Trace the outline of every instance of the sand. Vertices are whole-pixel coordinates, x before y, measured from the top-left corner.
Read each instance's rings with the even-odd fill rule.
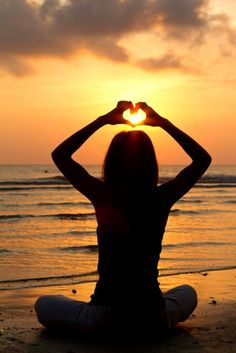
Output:
[[[0,352],[9,353],[13,352],[20,353],[91,353],[98,352],[109,353],[113,352],[122,353],[130,352],[141,353],[177,353],[181,352],[190,353],[232,353],[236,351],[236,270],[223,270],[203,273],[171,276],[160,278],[162,291],[174,286],[186,283],[194,286],[198,293],[199,303],[192,316],[185,322],[180,324],[166,337],[153,342],[109,342],[111,343],[82,341],[73,337],[52,335],[37,322],[33,308],[33,304],[38,296],[45,294],[63,294],[79,300],[88,300],[94,288],[94,283],[53,287],[20,290],[2,291],[0,295]],[[72,293],[72,289],[76,289],[76,293]]]

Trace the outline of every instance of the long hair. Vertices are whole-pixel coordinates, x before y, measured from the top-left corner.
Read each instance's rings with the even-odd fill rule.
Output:
[[[145,190],[150,189],[156,186],[158,181],[158,166],[153,145],[148,135],[141,131],[128,131],[119,133],[113,138],[105,158],[103,168],[103,177],[104,181],[113,187],[122,187],[132,189],[137,188]]]

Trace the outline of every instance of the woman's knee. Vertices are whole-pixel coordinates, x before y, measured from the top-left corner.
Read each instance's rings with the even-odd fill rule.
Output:
[[[46,327],[59,328],[70,328],[77,325],[77,321],[85,310],[87,305],[85,302],[83,302],[68,298],[62,295],[45,295],[38,298],[35,304],[35,310],[39,321],[42,325]]]
[[[39,321],[42,325],[46,326],[47,319],[48,307],[51,297],[50,295],[44,295],[40,297],[35,301],[34,308],[37,315]]]
[[[39,321],[43,326],[47,327],[50,322],[53,318],[55,302],[58,296],[50,295],[43,295],[36,300],[34,307],[37,317]]]
[[[43,295],[45,296],[40,296],[36,301],[34,305],[34,306],[36,313],[41,311],[48,299],[48,295]]]
[[[194,310],[197,305],[197,292],[192,286],[185,284],[186,285],[181,285],[174,288],[165,293],[164,297],[166,301],[166,308],[171,321],[171,326],[175,326],[175,323],[185,321],[189,317]]]
[[[185,292],[187,297],[188,297],[192,304],[193,308],[194,311],[194,309],[197,305],[198,299],[196,290],[191,286],[187,284],[180,286],[182,287],[184,292]]]
[[[166,292],[165,291],[164,296],[172,297],[173,294],[174,296],[178,293],[179,294],[185,293],[189,296],[195,298],[196,301],[197,299],[197,293],[195,289],[191,286],[187,284],[182,284],[184,285],[175,286],[177,287],[172,288]]]

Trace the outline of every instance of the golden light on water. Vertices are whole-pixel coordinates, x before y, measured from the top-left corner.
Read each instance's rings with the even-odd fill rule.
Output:
[[[145,120],[146,116],[146,115],[143,111],[139,110],[136,112],[132,113],[129,111],[123,112],[125,113],[123,115],[124,119],[129,120],[133,125],[138,124]]]

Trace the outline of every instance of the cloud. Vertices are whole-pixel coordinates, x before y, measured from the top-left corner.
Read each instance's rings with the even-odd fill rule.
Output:
[[[89,50],[95,54],[95,55],[105,57],[115,62],[124,62],[128,61],[129,58],[127,53],[125,49],[117,44],[112,39],[108,38],[101,38],[103,39],[97,38],[86,39],[85,47],[89,47]]]
[[[15,76],[20,78],[25,76],[34,74],[35,72],[35,70],[28,64],[23,60],[9,56],[0,56],[0,67],[1,67],[7,72]]]
[[[101,42],[104,38],[106,44],[110,40],[119,38],[122,34],[134,30],[142,29],[143,25],[139,22],[145,3],[140,0],[134,0],[122,2],[118,0],[101,0],[97,1],[91,0],[70,0],[63,4],[56,0],[46,0],[41,4],[32,3],[25,0],[0,0],[0,49],[1,53],[10,53],[22,55],[29,53],[39,55],[39,54],[58,55],[70,52],[81,46],[90,46],[91,39],[94,44],[96,39]]]
[[[142,68],[146,70],[156,71],[169,70],[171,69],[185,71],[187,70],[187,67],[182,63],[181,58],[173,54],[169,53],[166,54],[158,58],[149,58],[138,61],[138,65]]]
[[[195,33],[197,39],[205,37],[205,33],[216,31],[228,33],[228,38],[233,44],[235,40],[235,33],[230,26],[227,16],[219,14],[211,15],[207,0],[97,0],[4,0],[0,0],[0,58],[8,58],[8,62],[0,61],[0,66],[15,75],[22,71],[22,75],[33,73],[32,68],[27,66],[27,58],[50,57],[65,58],[85,49],[93,54],[115,62],[130,62],[128,48],[123,47],[119,44],[121,39],[129,34],[141,32],[156,32],[163,38],[170,38],[174,40],[190,40],[190,34]],[[164,69],[168,67],[183,69],[180,59],[174,56],[167,55],[160,59],[151,58],[139,64],[148,69],[160,67]]]
[[[112,36],[116,37],[128,32],[138,30],[142,30],[146,21],[143,17],[147,1],[137,0],[130,0],[126,1],[116,0],[98,0],[100,1],[90,0],[79,1],[77,0],[70,0],[63,6],[62,6],[54,12],[53,20],[56,28],[63,33],[67,34],[71,34],[77,37],[78,35],[91,36]]]
[[[177,0],[160,0],[155,2],[155,11],[159,16],[160,21],[163,25],[167,27],[171,27],[177,29],[189,28],[196,29],[202,28],[207,26],[208,21],[208,17],[207,10],[208,0]]]

